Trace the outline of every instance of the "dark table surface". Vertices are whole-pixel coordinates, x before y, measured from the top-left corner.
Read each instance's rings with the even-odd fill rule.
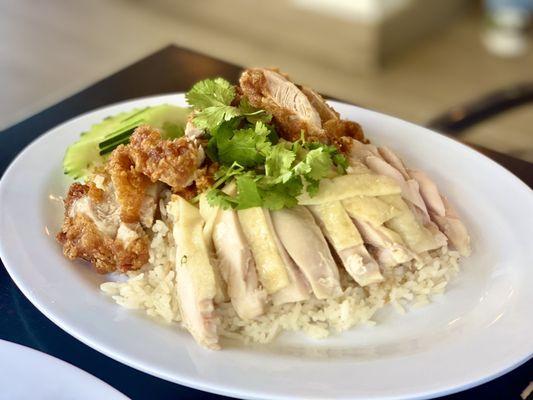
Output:
[[[237,81],[241,67],[174,46],[169,46],[70,97],[11,127],[0,133],[0,177],[10,162],[28,143],[54,126],[89,110],[123,100],[163,93],[186,91],[199,79],[216,76],[221,76],[231,81]],[[121,364],[93,350],[61,330],[40,313],[23,295],[11,280],[4,267],[0,263],[0,338],[31,347],[59,358],[79,367],[103,380],[133,399],[223,399],[223,397],[209,394],[161,380]],[[533,360],[499,378],[475,388],[442,398],[448,400],[471,399],[519,399],[522,391],[533,378]],[[513,172],[529,185],[533,187],[533,164],[492,151],[475,147]]]

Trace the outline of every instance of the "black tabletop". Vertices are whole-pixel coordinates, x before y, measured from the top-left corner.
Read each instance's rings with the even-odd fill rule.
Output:
[[[89,110],[123,100],[150,95],[181,91],[187,91],[197,80],[208,77],[221,76],[235,82],[242,68],[198,53],[173,46],[169,46],[70,97],[59,103],[7,129],[0,133],[0,177],[14,158],[28,143],[54,126]],[[31,347],[59,358],[77,366],[103,380],[133,399],[224,399],[224,397],[205,393],[159,379],[121,364],[95,351],[64,332],[45,317],[29,302],[15,285],[2,264],[0,264],[0,338]],[[533,360],[499,378],[475,388],[442,398],[448,400],[471,399],[520,399],[520,394],[533,378]],[[513,172],[531,186],[533,185],[533,165],[493,151],[477,148]]]

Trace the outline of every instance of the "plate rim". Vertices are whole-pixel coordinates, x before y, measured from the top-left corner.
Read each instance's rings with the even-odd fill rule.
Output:
[[[65,320],[57,317],[34,297],[31,289],[20,278],[14,269],[8,266],[10,257],[6,257],[8,253],[0,240],[0,256],[7,271],[11,278],[29,301],[43,314],[58,327],[95,350],[109,357],[133,368],[168,381],[196,389],[226,396],[236,396],[249,399],[290,399],[289,395],[261,393],[247,389],[243,390],[220,385],[214,386],[212,384],[185,377],[177,378],[147,364],[141,360],[136,361],[139,357],[131,357],[106,347],[90,337],[79,332]],[[90,110],[67,120],[47,130],[34,139],[23,148],[9,164],[0,178],[0,194],[8,176],[13,173],[18,163],[28,149],[38,146],[39,142],[55,131],[72,122],[116,106],[124,106],[128,103],[159,100],[163,103],[174,98],[183,98],[184,92],[175,92],[130,99],[116,102]],[[332,104],[345,106],[372,114],[377,117],[391,119],[396,122],[406,124],[410,127],[422,128],[429,133],[438,135],[451,142],[478,158],[488,161],[494,166],[501,169],[520,186],[522,190],[532,193],[528,185],[506,168],[485,155],[461,142],[435,131],[400,118],[339,101],[327,101]],[[533,357],[533,351],[494,373],[473,381],[459,383],[454,386],[441,389],[414,392],[409,398],[414,399],[423,399],[435,396],[443,396],[469,389],[497,378],[509,372],[523,364]],[[383,399],[400,399],[395,394]],[[324,397],[312,397],[321,400]]]
[[[70,370],[74,374],[78,375],[82,379],[91,383],[105,390],[107,395],[113,394],[113,399],[119,399],[128,400],[128,397],[110,384],[85,370],[67,361],[53,355],[29,346],[3,339],[0,339],[0,348],[6,348],[10,351],[14,351],[23,352],[33,358],[38,358],[61,368]]]

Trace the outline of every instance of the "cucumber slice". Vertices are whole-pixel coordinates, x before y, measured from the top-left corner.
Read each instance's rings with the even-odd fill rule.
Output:
[[[67,148],[63,162],[64,174],[76,179],[84,178],[94,166],[104,163],[110,152],[120,144],[129,142],[129,138],[138,125],[146,124],[161,130],[163,138],[170,139],[182,136],[190,109],[165,104],[158,106],[136,109],[106,118],[101,122],[91,127],[89,131],[82,133],[78,141]]]

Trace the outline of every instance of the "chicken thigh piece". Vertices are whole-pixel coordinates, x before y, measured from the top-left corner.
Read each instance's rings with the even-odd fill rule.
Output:
[[[273,115],[274,121],[282,137],[290,141],[299,140],[303,131],[307,139],[338,145],[341,149],[347,142],[343,139],[347,138],[365,141],[363,132],[359,124],[352,121],[341,119],[338,113],[331,108],[319,94],[307,87],[299,87],[292,82],[284,75],[275,70],[260,68],[252,68],[244,71],[240,79],[240,89],[254,107],[264,109]]]
[[[148,262],[149,237],[144,229],[151,226],[159,193],[156,185],[141,179],[136,181],[143,183],[123,191],[121,187],[121,173],[132,172],[112,163],[114,155],[112,155],[109,172],[103,171],[87,180],[87,184],[72,183],[65,201],[65,217],[61,231],[56,237],[63,246],[64,253],[69,259],[81,258],[91,262],[99,273],[107,273],[116,270],[125,271],[138,269]],[[118,175],[119,179],[113,179]],[[138,178],[133,176],[134,181]]]
[[[160,181],[170,186],[174,191],[178,191],[187,187],[194,181],[198,170],[204,160],[205,156],[202,146],[193,138],[183,137],[172,140],[163,140],[159,131],[147,125],[143,125],[135,130],[130,139],[130,143],[127,147],[129,155],[137,171],[147,176],[153,182]]]
[[[244,71],[240,78],[240,88],[253,107],[264,109],[273,115],[275,122],[284,138],[290,141],[300,140],[302,130],[310,138],[315,138],[322,142],[326,139],[319,113],[311,104],[309,100],[294,83],[276,71],[262,68],[252,68]]]

